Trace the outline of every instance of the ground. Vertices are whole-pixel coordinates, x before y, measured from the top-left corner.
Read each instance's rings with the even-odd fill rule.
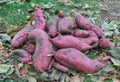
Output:
[[[120,46],[119,48],[120,42],[119,32],[120,30],[120,6],[119,8],[120,1],[118,0],[56,0],[56,3],[55,0],[1,0],[0,3],[0,64],[0,82],[50,82],[54,82],[52,81],[61,82],[66,82],[70,79],[70,82],[81,82],[119,82],[120,80],[120,59],[119,52]],[[5,56],[11,51],[15,49],[10,45],[11,37],[12,39],[15,34],[16,33],[33,19],[34,13],[33,9],[32,7],[36,5],[39,6],[43,10],[46,19],[50,19],[51,18],[55,15],[57,11],[62,10],[65,14],[66,16],[70,15],[68,13],[72,11],[75,11],[80,13],[84,15],[86,18],[102,28],[104,30],[106,37],[112,41],[116,44],[115,48],[95,49],[94,50],[86,51],[85,54],[92,59],[99,58],[102,56],[110,55],[114,57],[115,59],[116,60],[113,59],[107,62],[105,62],[109,65],[104,69],[94,74],[88,74],[78,73],[74,70],[75,74],[74,76],[68,76],[68,75],[57,70],[53,68],[52,70],[45,72],[41,74],[36,72],[33,67],[33,63],[31,62],[27,64],[22,63],[17,60],[16,59],[20,56],[15,56],[8,58]],[[67,81],[59,81],[59,77],[60,78]],[[25,46],[21,48],[25,48],[26,44]],[[69,1],[69,3],[67,2],[65,1]]]

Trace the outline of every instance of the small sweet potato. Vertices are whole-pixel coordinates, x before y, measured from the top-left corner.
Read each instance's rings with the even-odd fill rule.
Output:
[[[47,21],[47,27],[49,36],[53,38],[53,37],[57,36],[58,31],[57,26],[57,21],[59,20],[55,19],[51,19]]]
[[[60,33],[67,34],[71,34],[73,29],[73,24],[74,26],[73,21],[71,17],[66,17],[61,19],[60,19],[58,23],[58,30]]]
[[[23,45],[27,40],[28,35],[35,27],[29,24],[29,25],[26,26],[15,35],[11,41],[11,45],[14,47],[18,47]]]
[[[58,36],[54,38],[50,39],[54,46],[58,47],[59,48],[75,48],[81,51],[86,50],[93,48],[93,47],[81,41],[77,38],[73,36],[69,35],[63,35],[65,36],[60,35],[62,36]]]
[[[115,47],[115,44],[109,40],[105,38],[101,38],[99,41],[99,45],[101,48],[110,47]]]
[[[18,59],[22,62],[27,63],[33,60],[32,59],[30,56],[31,56],[30,53],[26,52],[28,51],[22,50],[17,49],[12,51],[8,54],[8,57],[10,57],[14,55],[19,55],[23,57],[24,58],[20,58]]]
[[[104,34],[101,28],[95,25],[91,22],[86,19],[85,17],[80,14],[74,12],[73,14],[75,18],[77,25],[81,28],[85,29],[86,30],[90,30],[94,31],[97,35],[98,37],[102,37]]]
[[[92,73],[96,72],[106,66],[100,62],[96,60],[92,60],[89,58],[84,54],[78,50],[73,48],[63,48],[65,49],[61,49],[56,52],[54,56],[55,60],[61,64],[71,69],[74,69],[80,72],[87,73]]]
[[[33,58],[34,68],[39,72],[44,72],[46,69],[47,71],[47,69],[49,65],[52,60],[52,57],[51,56],[47,56],[54,53],[53,45],[52,44],[49,40],[49,38],[48,34],[44,31],[40,29],[34,29],[33,32],[32,30],[28,36],[28,42],[30,40],[31,41],[32,40],[35,44],[36,45],[34,55],[33,53]]]
[[[35,18],[34,16],[35,24],[35,28],[39,29],[46,30],[46,21],[43,14],[41,9],[37,7],[35,7]]]
[[[32,41],[28,41],[27,44],[27,51],[32,54],[33,54],[35,50],[35,46],[36,47],[34,42]]]

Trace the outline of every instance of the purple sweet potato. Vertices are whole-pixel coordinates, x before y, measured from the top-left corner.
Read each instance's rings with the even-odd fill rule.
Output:
[[[58,31],[57,28],[57,21],[59,20],[55,19],[51,19],[47,21],[47,25],[48,33],[50,37],[54,37],[57,36]]]
[[[30,53],[26,52],[28,51],[22,50],[17,49],[12,51],[8,54],[8,57],[10,57],[14,55],[19,55],[23,57],[24,58],[20,58],[18,59],[22,62],[27,63],[33,60],[32,59],[30,56],[31,56]]]
[[[13,38],[11,42],[11,45],[14,47],[18,47],[23,45],[27,40],[28,35],[35,27],[29,24],[29,25],[26,26],[16,34]]]
[[[36,48],[35,46],[35,51],[33,55],[33,59],[34,67],[38,72],[44,72],[46,69],[47,71],[47,69],[49,65],[52,60],[52,57],[51,56],[47,56],[54,53],[53,45],[52,44],[49,40],[49,38],[48,34],[44,31],[40,29],[34,29],[33,32],[32,30],[28,36],[28,40],[30,40],[31,42],[31,40],[35,42]]]
[[[85,38],[89,36],[89,31],[83,30],[75,29],[73,35],[76,37]]]
[[[58,23],[58,30],[60,33],[67,34],[71,34],[73,29],[74,24],[72,18],[70,17],[66,17],[61,19],[60,19]]]
[[[28,41],[27,44],[27,51],[32,54],[34,53],[35,49],[35,43],[32,41]]]
[[[73,36],[69,35],[64,36],[66,35],[63,36],[58,36],[54,38],[50,39],[54,46],[58,47],[59,48],[75,48],[81,51],[90,49],[93,47],[81,41],[77,38]]]
[[[35,7],[35,18],[34,16],[35,24],[35,28],[39,29],[46,30],[46,19],[45,21],[44,16],[41,9],[37,7]]]
[[[77,24],[80,28],[82,28],[86,30],[90,30],[94,31],[97,35],[98,37],[102,37],[104,34],[101,28],[95,25],[91,22],[86,19],[85,17],[80,14],[76,13],[73,13],[74,16]]]
[[[65,49],[61,49],[56,52],[54,56],[55,60],[61,64],[71,69],[74,69],[80,72],[87,73],[92,73],[96,72],[106,66],[100,62],[96,60],[92,60],[89,58],[84,54],[78,50],[73,48],[63,48]]]
[[[99,41],[99,45],[101,48],[110,47],[115,47],[115,44],[109,40],[105,38],[101,38]]]

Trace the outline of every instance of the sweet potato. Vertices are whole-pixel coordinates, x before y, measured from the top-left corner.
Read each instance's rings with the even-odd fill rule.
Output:
[[[115,47],[115,44],[107,39],[103,37],[103,39],[102,37],[99,41],[99,45],[101,48],[110,47]]]
[[[85,38],[89,36],[89,31],[83,30],[75,29],[73,35],[76,37]]]
[[[58,31],[57,28],[57,21],[59,20],[55,19],[51,19],[47,21],[47,25],[48,33],[50,37],[54,37],[57,36]]]
[[[30,56],[31,56],[30,53],[26,52],[28,51],[22,50],[17,49],[12,51],[8,54],[8,57],[10,57],[14,55],[19,55],[23,57],[24,58],[20,58],[18,59],[22,62],[27,63],[33,60],[32,59]]]
[[[15,35],[11,41],[11,45],[14,47],[18,47],[23,45],[27,40],[28,35],[35,27],[29,24],[29,25],[26,26]]]
[[[64,18],[64,12],[62,11],[58,11],[57,15],[59,16],[57,17]]]
[[[86,19],[85,17],[80,14],[74,12],[73,14],[75,18],[76,22],[79,27],[84,29],[87,30],[91,30],[95,32],[98,36],[98,37],[102,37],[104,34],[101,28],[95,25],[91,22]]]
[[[96,72],[106,66],[104,65],[106,64],[103,64],[100,62],[96,60],[92,60],[89,58],[84,54],[78,50],[73,48],[63,48],[65,49],[61,49],[56,52],[54,57],[56,61],[65,66],[71,69],[74,69],[80,72],[87,73],[92,73]]]
[[[46,19],[45,21],[44,16],[41,9],[37,7],[35,7],[35,18],[34,16],[35,24],[35,28],[39,29],[46,30]]]
[[[54,46],[58,47],[59,48],[75,48],[81,51],[90,49],[93,47],[81,41],[75,37],[70,35],[65,35],[67,36],[63,35],[65,36],[58,36],[54,38],[50,39]]]
[[[28,41],[27,44],[27,51],[32,54],[34,53],[35,49],[35,43],[32,41]]]
[[[59,20],[58,25],[58,30],[60,33],[67,34],[71,34],[73,29],[73,24],[74,26],[73,21],[71,17],[64,17],[66,18],[61,18],[63,19]]]
[[[49,65],[52,60],[52,57],[47,55],[51,54],[55,53],[54,52],[52,43],[49,41],[49,37],[47,33],[44,31],[40,29],[34,29],[33,32],[32,30],[28,36],[28,40],[31,40],[35,42],[36,48],[35,46],[35,51],[33,55],[33,59],[34,67],[38,72],[44,72],[46,69],[47,71],[47,69]]]

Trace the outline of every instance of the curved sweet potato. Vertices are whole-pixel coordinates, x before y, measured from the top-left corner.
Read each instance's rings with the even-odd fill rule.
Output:
[[[52,60],[52,57],[47,55],[51,54],[55,53],[54,52],[52,43],[49,41],[49,37],[47,33],[44,31],[40,29],[34,29],[33,32],[32,30],[28,36],[28,40],[31,40],[35,42],[36,48],[35,46],[35,51],[33,55],[33,59],[34,67],[38,72],[44,72],[46,69],[47,71],[47,69],[49,65]]]
[[[59,20],[55,19],[51,19],[47,21],[47,28],[49,33],[48,33],[50,37],[54,37],[57,36],[58,31],[57,28],[57,21]]]
[[[63,48],[65,49],[61,49],[56,52],[54,56],[55,60],[61,64],[71,69],[74,69],[81,72],[86,73],[92,73],[96,72],[106,66],[100,62],[96,60],[92,60],[89,58],[84,54],[78,50],[73,48]]]
[[[35,24],[35,28],[39,29],[46,30],[46,19],[45,21],[44,16],[41,9],[37,7],[35,7],[35,18],[34,16]]]
[[[71,17],[66,17],[61,19],[60,19],[58,23],[58,31],[61,33],[66,34],[70,34],[71,33],[73,29],[73,24],[74,26],[73,21]]]
[[[35,50],[35,46],[36,47],[34,42],[32,41],[28,41],[27,44],[27,51],[32,54],[33,54]]]
[[[110,47],[115,47],[115,44],[107,39],[105,38],[101,38],[99,41],[99,45],[101,48]]]
[[[102,37],[104,34],[101,28],[93,24],[92,22],[88,21],[85,17],[80,14],[76,13],[73,13],[74,16],[77,24],[80,28],[82,28],[86,30],[91,30],[95,32],[98,36],[98,37]]]
[[[65,35],[67,36],[58,36],[54,38],[50,39],[54,46],[58,47],[59,48],[75,48],[81,51],[86,50],[93,48],[93,47],[81,41],[75,37],[70,35]]]
[[[35,27],[29,24],[29,25],[26,26],[15,35],[11,41],[11,45],[14,47],[18,47],[23,45],[27,40],[28,35]]]
[[[19,55],[23,57],[24,58],[20,58],[18,59],[22,62],[27,63],[33,60],[32,59],[30,56],[31,56],[30,53],[26,52],[28,51],[22,50],[17,49],[12,51],[8,54],[8,57],[10,57],[14,55]]]

